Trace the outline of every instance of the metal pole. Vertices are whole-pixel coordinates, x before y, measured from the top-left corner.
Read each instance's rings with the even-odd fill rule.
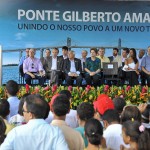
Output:
[[[67,46],[70,51],[71,49],[71,38],[68,37],[67,40]]]
[[[121,38],[119,38],[118,43],[119,55],[121,55]]]
[[[2,86],[2,46],[0,44],[0,86]]]

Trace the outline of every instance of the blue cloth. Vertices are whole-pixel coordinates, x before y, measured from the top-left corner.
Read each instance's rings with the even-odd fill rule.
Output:
[[[8,116],[8,120],[11,119],[9,118],[17,114],[18,114],[18,109],[20,101],[16,96],[11,96],[13,97],[10,97],[6,100],[9,102],[10,106],[10,114]]]
[[[148,71],[150,71],[150,56],[149,55],[145,56],[142,60],[141,65],[141,67],[143,67]]]
[[[87,139],[84,134],[85,130],[84,132],[84,127],[79,126],[81,127],[79,127],[74,129],[80,133],[84,141],[85,147],[89,146],[88,145],[88,143]]]
[[[57,127],[52,126],[45,122],[45,120],[41,119],[32,119],[25,125],[19,126],[10,131],[5,140],[3,144],[1,145],[0,150],[69,150],[68,147],[61,130]]]

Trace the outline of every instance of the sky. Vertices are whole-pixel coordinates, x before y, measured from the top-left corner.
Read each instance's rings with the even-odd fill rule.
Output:
[[[40,48],[52,46],[62,46],[66,45],[67,37],[70,37],[72,40],[72,46],[97,46],[116,47],[118,44],[118,39],[121,38],[122,44],[123,47],[127,47],[142,48],[146,49],[149,45],[150,37],[150,31],[146,31],[142,32],[138,30],[142,25],[145,29],[150,23],[133,23],[123,22],[123,18],[126,13],[142,13],[142,15],[150,12],[150,2],[122,2],[104,1],[88,0],[84,1],[78,0],[74,1],[66,0],[62,1],[58,0],[13,0],[0,0],[0,44],[3,48],[3,64],[11,64],[19,62],[19,52],[12,52],[6,53],[5,50],[25,49],[29,47],[34,48]],[[62,15],[65,11],[79,11],[79,18],[82,18],[82,11],[91,12],[118,12],[122,17],[120,21],[115,23],[111,19],[108,23],[105,16],[105,22],[82,22],[70,21],[68,22],[63,20]],[[18,9],[22,9],[26,11],[31,10],[35,11],[36,10],[45,10],[60,11],[60,21],[56,21],[50,20],[45,19],[44,21],[40,20],[28,20],[25,18],[18,20]],[[32,24],[46,24],[49,28],[53,23],[55,26],[55,30],[46,29],[48,30],[32,30],[18,29],[18,25],[25,24],[27,25]],[[81,31],[58,30],[57,27],[59,25],[65,25],[67,26],[72,25],[76,26],[79,25],[82,27]],[[114,27],[118,26],[122,26],[123,29],[128,26],[132,28],[132,29],[136,27],[137,31],[128,32],[123,30],[121,31],[111,31],[112,26]],[[102,26],[104,28],[103,31],[94,30],[90,31],[91,29],[84,31],[84,26],[89,26],[95,28],[98,26]],[[74,49],[79,57],[81,52],[82,48]],[[106,50],[106,55],[111,55],[111,49]],[[110,29],[108,32],[104,30],[107,25]],[[37,51],[37,57],[39,57],[39,53]]]

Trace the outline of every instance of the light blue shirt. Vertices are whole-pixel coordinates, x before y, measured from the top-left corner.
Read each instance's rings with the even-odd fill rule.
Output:
[[[22,56],[19,62],[19,66],[22,65],[25,59],[29,57],[26,56]]]
[[[42,119],[32,119],[26,124],[15,128],[9,132],[3,144],[1,145],[0,150],[69,150],[68,146],[63,135],[61,130],[58,127],[52,126],[47,123]]]
[[[10,97],[6,100],[9,102],[10,106],[10,114],[8,116],[8,121],[9,119],[10,118],[15,115],[18,114],[18,109],[20,101],[16,96],[11,96],[13,97]]]

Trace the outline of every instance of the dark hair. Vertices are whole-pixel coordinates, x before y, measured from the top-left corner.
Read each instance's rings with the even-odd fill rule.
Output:
[[[59,54],[59,50],[56,46],[53,50],[57,50]]]
[[[103,133],[103,128],[100,122],[96,119],[92,118],[93,119],[89,119],[85,124],[85,128],[84,126],[85,130],[85,134],[87,137],[89,141],[89,143],[93,144],[94,145],[100,145],[101,143],[101,141]]]
[[[113,48],[113,50],[117,50],[115,51],[119,52],[119,49],[117,48]]]
[[[46,48],[45,51],[48,50],[51,54],[51,50],[48,48]]]
[[[150,148],[150,134],[149,129],[144,128],[146,129],[144,131],[140,131],[139,127],[141,126],[141,123],[137,121],[127,121],[123,123],[123,127],[122,127],[124,130],[126,135],[130,137],[131,141],[136,142],[138,145],[138,150],[149,150]]]
[[[121,115],[121,121],[122,123],[128,120],[133,120],[131,119],[136,120],[140,122],[141,122],[141,114],[139,110],[136,106],[126,106],[123,111]]]
[[[5,134],[6,130],[6,126],[4,121],[2,117],[0,117],[0,145],[3,143],[6,136]]]
[[[110,109],[107,110],[107,112],[106,110],[102,116],[102,119],[107,121],[109,124],[115,121],[119,122],[120,121],[119,117],[119,113],[118,115],[117,111]]]
[[[70,100],[72,97],[72,96],[69,90],[63,90],[59,92],[59,94],[63,94],[66,95]]]
[[[126,104],[125,100],[123,99],[125,98],[117,97],[119,98],[114,98],[113,101],[115,109],[119,114],[123,111],[123,109]]]
[[[0,116],[4,118],[8,117],[6,116],[9,115],[10,111],[10,105],[8,101],[6,100],[8,99],[0,99]]]
[[[43,97],[37,94],[35,95],[32,94],[32,95],[27,96],[25,99],[27,110],[29,112],[33,113],[35,117],[35,118],[39,118],[46,119],[47,111],[48,107],[49,107],[47,102],[45,101]]]
[[[61,48],[68,51],[68,47],[66,46],[64,46]]]
[[[52,105],[53,112],[58,116],[63,116],[67,114],[69,112],[70,108],[70,103],[69,99],[66,95],[60,94],[62,95],[57,96],[54,101]]]
[[[23,110],[22,112],[23,108],[24,102],[27,96],[31,94],[27,93],[25,94],[21,97],[18,110],[18,115],[19,113],[22,117],[23,115]]]
[[[97,48],[91,48],[90,50],[90,54],[92,50],[95,51],[96,55],[97,53]]]
[[[16,82],[13,80],[9,80],[6,84],[6,88],[8,93],[12,96],[16,96],[17,92],[19,91],[19,87],[17,83],[18,82]]]
[[[132,57],[135,64],[139,61],[138,60],[136,56],[136,50],[134,48],[130,48],[130,52],[131,50],[133,52],[133,56]]]
[[[94,117],[94,111],[95,113],[93,105],[87,102],[84,102],[80,104],[77,108],[77,114],[78,114],[80,119],[84,121],[90,120],[89,119]]]
[[[123,48],[123,51],[126,51],[127,54],[129,54],[129,48]]]
[[[149,115],[150,111],[150,107],[149,104],[141,115],[142,121],[142,122],[147,123],[149,123]]]

